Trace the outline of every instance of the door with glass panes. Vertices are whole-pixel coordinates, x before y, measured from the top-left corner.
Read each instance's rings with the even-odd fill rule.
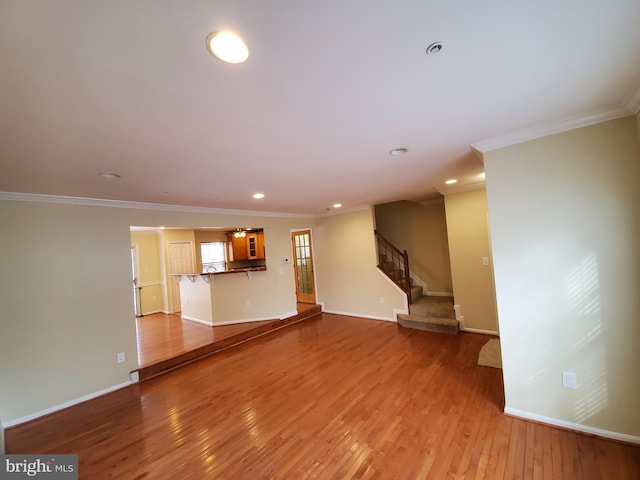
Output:
[[[302,303],[316,303],[315,292],[312,251],[310,230],[292,232],[292,241],[294,256],[294,267],[295,273],[297,302]]]

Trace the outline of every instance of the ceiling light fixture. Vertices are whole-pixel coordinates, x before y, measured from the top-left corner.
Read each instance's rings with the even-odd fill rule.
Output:
[[[249,55],[249,51],[247,46],[241,38],[234,34],[229,32],[213,32],[207,36],[206,43],[207,49],[217,58],[227,63],[238,64],[246,61]]]
[[[238,228],[236,232],[233,234],[235,238],[241,238],[246,237],[246,232],[241,229]]]
[[[426,53],[429,55],[434,55],[438,53],[442,50],[443,46],[441,42],[435,42],[431,44],[426,48]]]
[[[455,179],[450,179],[446,181],[445,180],[445,184],[450,185],[457,183],[457,180]]]
[[[99,175],[100,176],[107,179],[116,179],[121,178],[121,175],[111,172],[100,172]]]
[[[405,154],[409,151],[407,150],[409,149],[402,147],[398,148],[395,148],[390,151],[389,154],[396,156],[400,155]]]
[[[336,204],[333,204],[333,208],[338,208],[342,207],[342,204],[338,203],[334,203]]]
[[[262,193],[255,193],[254,195],[253,193],[253,198],[256,199],[261,199],[265,197],[266,196]]]

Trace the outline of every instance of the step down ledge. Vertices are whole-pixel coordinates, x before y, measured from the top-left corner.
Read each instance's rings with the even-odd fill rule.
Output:
[[[438,317],[427,317],[412,315],[399,314],[397,317],[398,322],[402,327],[452,334],[457,334],[459,330],[458,321],[453,319]]]

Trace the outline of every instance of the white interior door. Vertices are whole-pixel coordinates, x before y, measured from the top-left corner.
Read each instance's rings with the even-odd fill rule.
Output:
[[[192,246],[191,242],[169,242],[169,274],[184,273],[193,273],[193,265]],[[181,312],[181,302],[180,297],[179,282],[176,277],[170,277],[171,290],[171,294],[173,301],[173,312]]]

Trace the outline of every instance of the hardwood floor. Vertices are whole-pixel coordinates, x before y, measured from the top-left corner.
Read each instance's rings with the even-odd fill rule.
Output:
[[[136,322],[139,374],[140,380],[144,380],[247,340],[283,327],[320,313],[320,307],[314,304],[305,304],[297,303],[297,315],[283,320],[278,319],[217,326],[209,326],[182,319],[180,314],[166,314],[158,313],[136,318]]]
[[[268,324],[275,320],[270,320],[233,325],[229,325],[213,327],[182,319],[179,314],[166,314],[159,313],[136,318],[138,355],[138,363],[140,367],[148,366],[193,350],[244,331],[250,330],[258,326]]]
[[[456,336],[404,329],[392,323],[327,314],[323,314],[267,336],[263,336],[145,382],[6,431],[8,453],[78,453],[81,479],[254,479],[259,478],[382,479],[455,478],[490,479],[640,479],[640,448],[582,435],[505,416],[501,411],[503,399],[501,370],[476,365],[479,350],[488,337],[464,332]]]

